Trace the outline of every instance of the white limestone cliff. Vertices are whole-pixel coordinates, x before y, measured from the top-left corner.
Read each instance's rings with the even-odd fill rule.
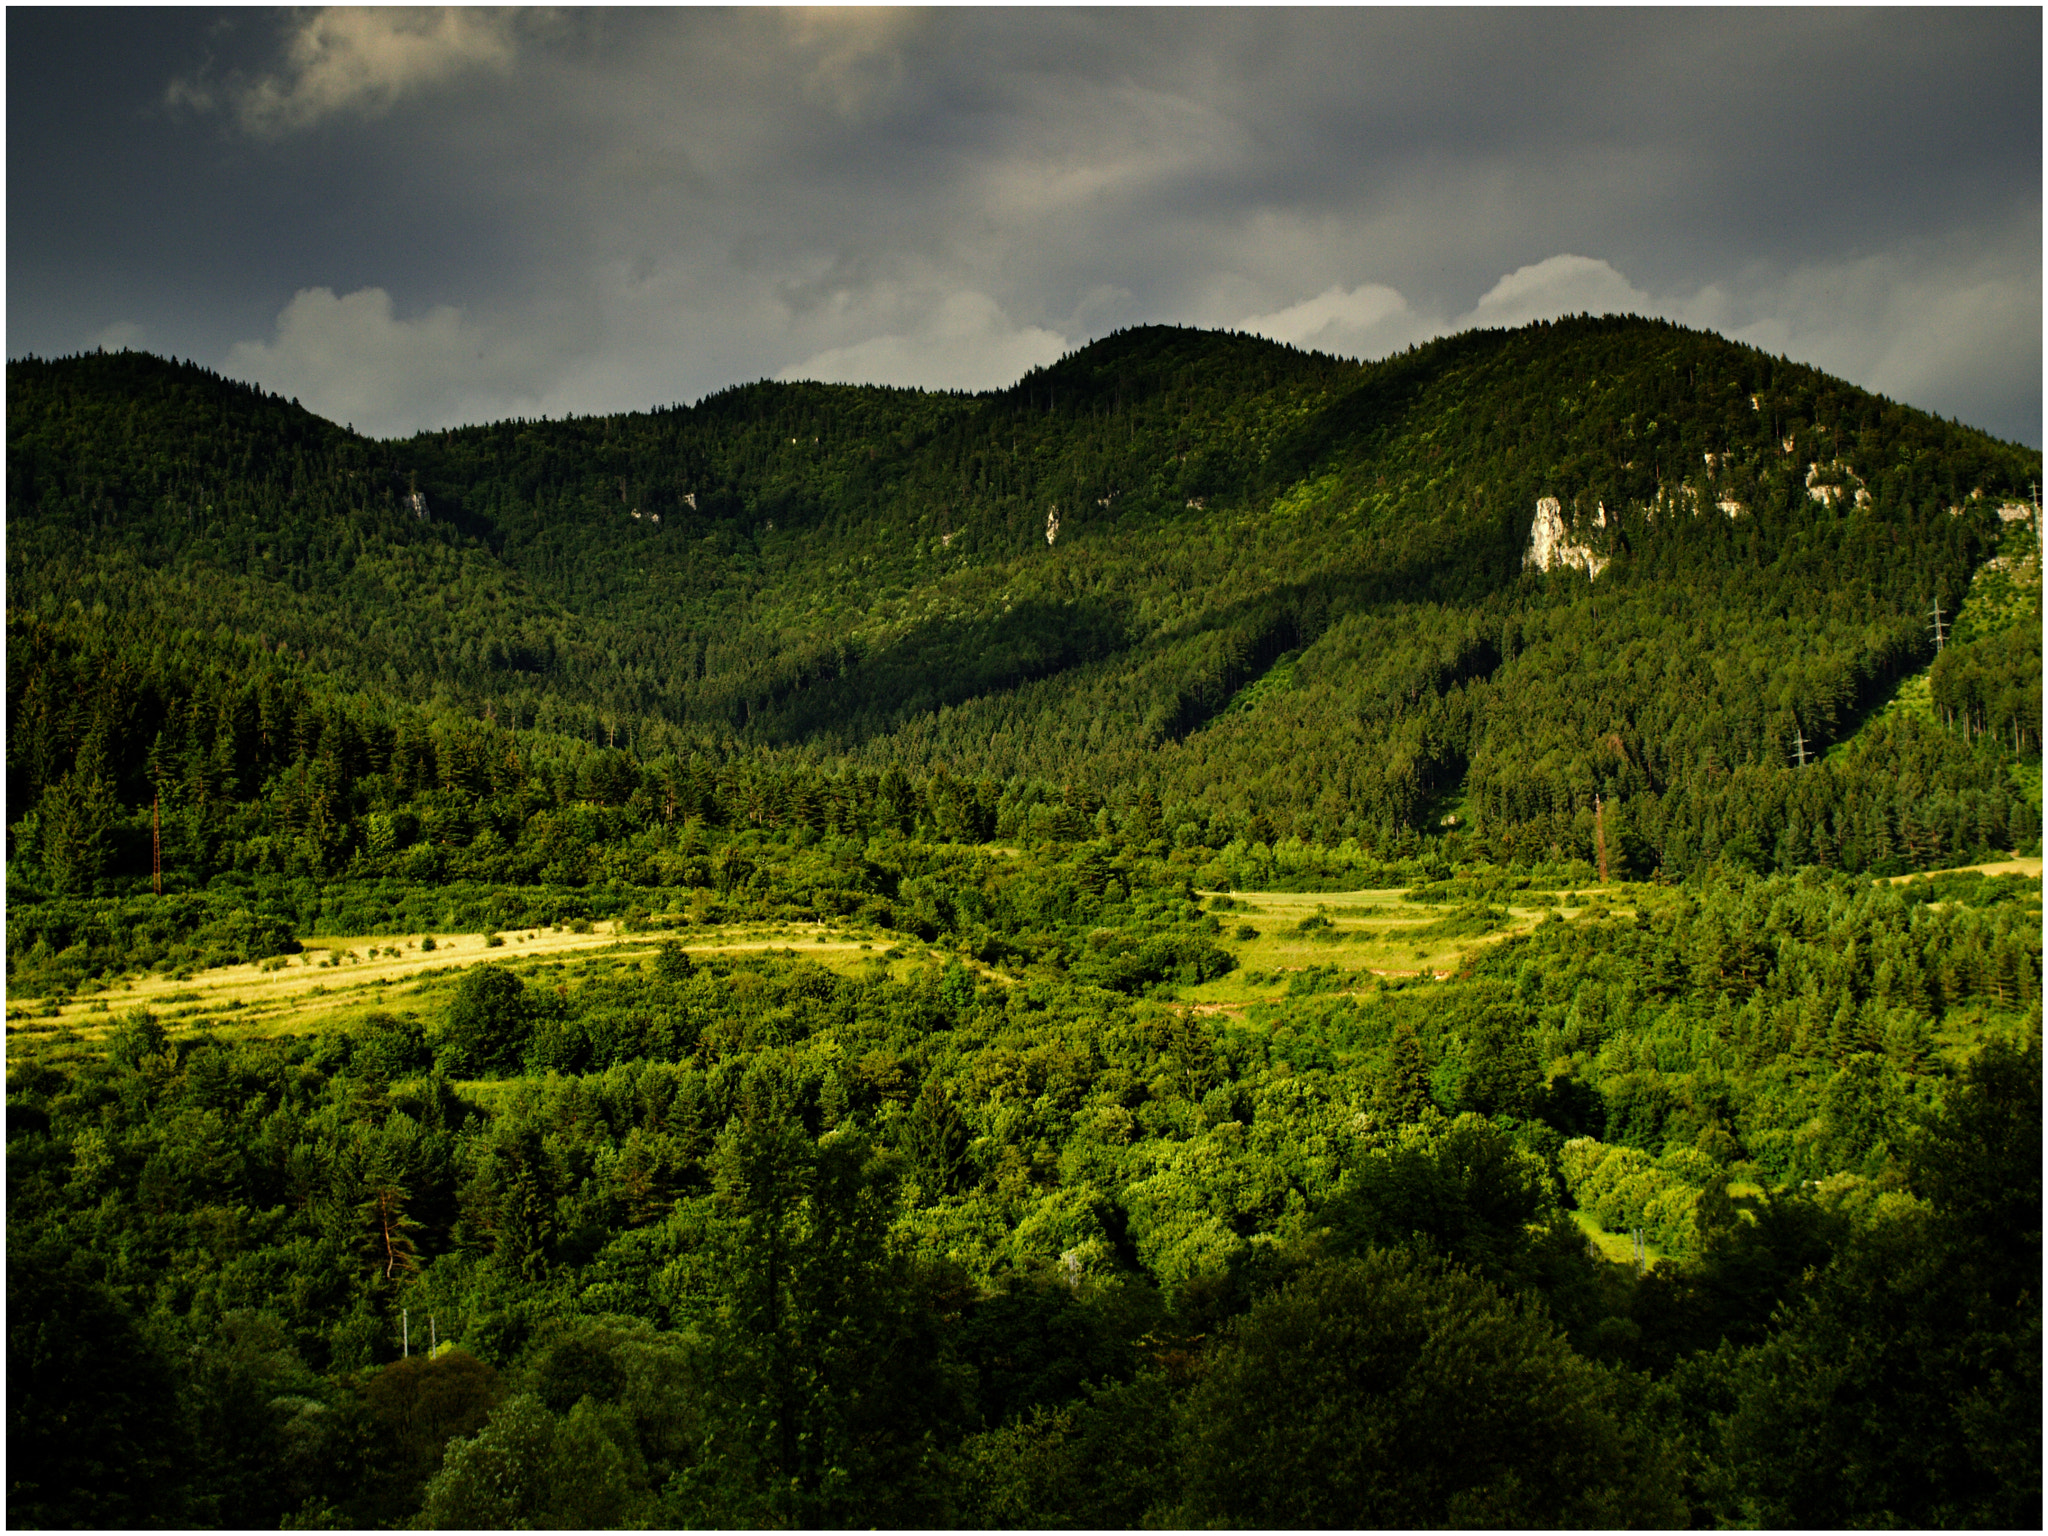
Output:
[[[1574,542],[1564,521],[1561,503],[1556,497],[1543,497],[1538,500],[1532,528],[1530,549],[1525,556],[1524,567],[1546,572],[1565,566],[1586,570],[1590,578],[1598,575],[1609,561],[1588,547]],[[1604,505],[1600,510],[1600,526],[1605,524]]]

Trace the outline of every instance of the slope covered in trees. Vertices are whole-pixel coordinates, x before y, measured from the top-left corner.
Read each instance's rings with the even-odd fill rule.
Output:
[[[1174,327],[1123,332],[986,396],[767,383],[632,416],[491,424],[378,443],[196,367],[130,353],[8,365],[9,1519],[23,1525],[2030,1525],[2039,1524],[2039,884],[1953,867],[2040,848],[2040,644],[2037,455],[1707,334],[1613,317],[1454,337],[1368,366]],[[494,930],[617,919],[628,947],[571,965],[528,955],[424,980],[344,1029],[124,1009],[126,979],[292,955],[312,937]],[[1428,934],[1471,942],[1454,975],[1374,976],[1319,913],[1300,924],[1331,963],[1247,977],[1251,891],[1395,888]],[[816,925],[870,958],[714,952],[733,924]],[[1579,566],[1530,569],[1531,523],[1549,498]],[[1605,1263],[1587,1237],[1642,1234],[1655,1266]]]
[[[68,777],[137,806],[151,749],[234,755],[242,799],[262,792],[217,695],[157,648],[242,647],[206,666],[235,682],[295,663],[365,745],[328,751],[388,773],[394,717],[412,707],[550,739],[543,752],[625,748],[633,765],[748,760],[1063,787],[1098,804],[1150,800],[1168,837],[1196,845],[1293,836],[1407,852],[1457,814],[1450,856],[1590,855],[1593,799],[1617,805],[1642,870],[1681,875],[1734,841],[1754,864],[1917,862],[2038,837],[2038,799],[2012,790],[2007,766],[2036,756],[2038,558],[2028,522],[2000,522],[1996,507],[2025,501],[2039,458],[1747,349],[1657,323],[1608,319],[1464,336],[1364,367],[1248,339],[1158,328],[1111,337],[993,397],[766,384],[643,416],[497,425],[371,444],[247,388],[137,354],[11,365],[9,621],[32,656],[63,650],[98,680],[58,687],[40,661],[10,667],[10,787],[17,818]],[[1891,731],[1802,772],[1933,654],[1932,605],[1953,616],[1990,558],[2034,574],[2021,624],[1959,646],[1939,676],[1951,740]],[[1529,525],[1544,495],[1609,562],[1597,577],[1524,571]],[[370,845],[358,806],[334,801],[336,857]]]

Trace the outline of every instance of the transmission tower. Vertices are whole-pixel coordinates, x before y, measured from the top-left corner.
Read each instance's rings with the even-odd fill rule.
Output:
[[[1945,643],[1946,630],[1938,597],[1933,602],[1933,620],[1932,625],[1937,653],[1941,653]]]

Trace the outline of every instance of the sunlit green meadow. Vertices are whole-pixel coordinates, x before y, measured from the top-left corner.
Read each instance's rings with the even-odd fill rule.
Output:
[[[1341,990],[1368,989],[1380,979],[1447,979],[1460,973],[1477,953],[1556,915],[1570,921],[1591,912],[1632,914],[1640,888],[1616,884],[1591,892],[1519,892],[1489,905],[1506,918],[1484,933],[1444,932],[1458,906],[1405,901],[1400,888],[1326,893],[1241,892],[1203,897],[1222,929],[1214,941],[1234,955],[1238,967],[1224,978],[1179,990],[1181,999],[1200,1005],[1243,1006],[1284,996],[1294,978],[1315,969],[1335,968]]]

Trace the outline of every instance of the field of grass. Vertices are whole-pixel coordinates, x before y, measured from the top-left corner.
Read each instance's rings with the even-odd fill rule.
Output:
[[[496,935],[435,933],[432,950],[423,947],[427,934],[307,938],[299,955],[206,970],[184,978],[145,976],[118,983],[104,993],[55,1005],[41,998],[9,996],[6,1025],[10,1047],[54,1045],[89,1048],[131,1008],[146,1008],[172,1031],[202,1029],[233,1038],[306,1033],[352,1024],[372,1012],[438,1013],[463,970],[479,963],[503,963],[525,972],[534,961],[575,962],[578,976],[605,963],[640,963],[663,942],[676,941],[695,957],[770,950],[803,955],[843,974],[863,973],[879,964],[900,978],[916,967],[952,958],[913,940],[852,926],[765,923],[706,929],[621,933],[613,922],[596,922],[585,932],[547,928],[511,930]]]
[[[1206,1008],[1235,1009],[1284,996],[1292,979],[1315,968],[1335,968],[1336,991],[1366,988],[1379,977],[1448,979],[1462,971],[1476,952],[1535,926],[1553,914],[1570,921],[1590,912],[1631,915],[1645,888],[1616,884],[1590,891],[1518,892],[1490,909],[1503,915],[1484,932],[1458,932],[1458,915],[1470,909],[1403,901],[1400,889],[1328,893],[1241,892],[1230,895],[1228,908],[1212,895],[1204,898],[1223,928],[1215,941],[1238,960],[1238,970],[1214,981],[1180,990],[1181,999]]]
[[[9,995],[7,1036],[14,1047],[90,1049],[130,1008],[147,1008],[173,1031],[201,1029],[236,1037],[300,1034],[349,1025],[376,1011],[438,1013],[463,968],[484,962],[524,965],[538,959],[596,961],[602,956],[635,963],[669,940],[698,956],[779,949],[807,956],[843,974],[862,974],[878,964],[900,977],[916,967],[953,958],[920,942],[854,925],[764,923],[623,933],[614,922],[597,922],[585,928],[530,928],[494,934],[384,934],[304,938],[302,954],[176,976],[143,976],[122,980],[104,992],[62,1000]],[[1616,885],[1594,893],[1516,893],[1517,899],[1474,922],[1469,908],[1404,902],[1398,889],[1316,894],[1239,892],[1216,914],[1223,927],[1217,942],[1238,960],[1238,970],[1218,981],[1181,990],[1181,1000],[1205,1009],[1234,1011],[1286,995],[1291,981],[1314,968],[1324,970],[1323,990],[1369,987],[1377,977],[1453,977],[1477,950],[1556,914],[1569,920],[1591,910],[1630,911],[1630,888]]]
[[[2042,876],[2043,860],[2039,855],[1971,865],[1960,866],[1955,870],[1911,873],[1890,878],[1889,883],[1896,885],[1919,879],[1928,878],[1928,874],[1957,873],[1967,870],[1983,873],[1987,878],[2005,874],[2019,874],[2038,879]]]

